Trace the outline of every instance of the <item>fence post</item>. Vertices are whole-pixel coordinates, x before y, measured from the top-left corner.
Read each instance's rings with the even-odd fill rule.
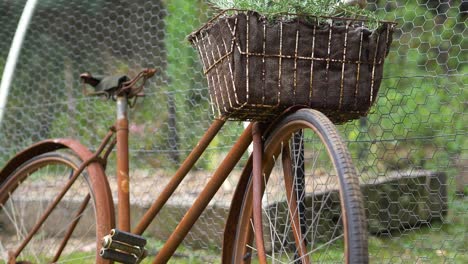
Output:
[[[6,105],[9,91],[16,65],[23,42],[30,21],[37,3],[37,0],[28,0],[24,8],[15,33],[10,49],[6,62],[5,66],[1,80],[0,87],[0,124],[2,123],[4,112]]]

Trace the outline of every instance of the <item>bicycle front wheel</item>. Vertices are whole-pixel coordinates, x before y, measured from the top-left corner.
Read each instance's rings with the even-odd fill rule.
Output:
[[[80,162],[77,158],[67,153],[53,152],[35,157],[19,166],[4,182],[0,183],[0,258],[15,263],[108,263],[97,255],[98,240],[105,234],[97,234],[98,225],[110,226],[109,219],[98,218],[95,207],[92,187],[86,170],[77,177],[75,181],[71,182],[72,177],[79,166]],[[63,197],[54,206],[54,202],[63,192]]]
[[[268,262],[277,263],[310,263],[314,262],[339,263],[368,263],[366,224],[362,197],[357,176],[349,154],[334,125],[322,113],[308,109],[297,111],[276,124],[266,139],[262,168],[264,189],[262,199],[262,220],[264,244]],[[252,216],[252,180],[250,180],[242,201],[233,252],[234,263],[250,263],[257,255]]]

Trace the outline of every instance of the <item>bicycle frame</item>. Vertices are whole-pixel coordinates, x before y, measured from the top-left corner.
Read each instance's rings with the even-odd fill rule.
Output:
[[[90,187],[92,192],[86,196],[76,215],[76,219],[70,224],[55,256],[53,262],[59,259],[63,249],[66,245],[91,197],[95,200],[97,220],[96,233],[97,242],[103,241],[103,247],[97,247],[102,258],[96,257],[97,262],[107,263],[111,260],[131,263],[135,260],[139,261],[146,256],[145,239],[140,237],[167,202],[226,122],[227,117],[216,118],[165,187],[139,221],[136,227],[132,231],[130,215],[129,124],[127,110],[135,104],[137,97],[145,96],[142,92],[146,80],[154,75],[155,69],[145,69],[132,80],[125,76],[119,78],[117,84],[116,77],[96,78],[87,73],[80,76],[84,84],[89,84],[98,90],[87,95],[103,95],[116,101],[116,121],[94,153],[73,140],[59,139],[42,141],[19,154],[9,161],[0,173],[2,184],[0,195],[0,202],[11,196],[2,190],[11,192],[24,175],[19,172],[8,181],[8,175],[25,162],[25,171],[36,168],[27,163],[36,156],[62,148],[69,149],[83,161],[76,169],[63,187],[15,251],[9,251],[9,262],[13,263],[68,191],[73,183],[86,168],[89,173]],[[262,221],[262,198],[266,183],[280,144],[294,132],[295,138],[302,135],[293,129],[311,128],[321,137],[321,143],[326,143],[329,156],[335,163],[339,161],[347,168],[353,166],[346,157],[347,151],[339,147],[343,145],[329,120],[319,112],[310,110],[292,114],[305,106],[297,105],[287,109],[274,120],[268,123],[253,122],[245,129],[205,186],[156,255],[153,263],[167,263],[253,141],[253,151],[244,168],[238,182],[225,227],[222,255],[223,262],[230,262],[233,255],[237,263],[250,254],[244,245],[248,245],[255,235],[258,261],[263,264],[267,263]],[[288,199],[289,211],[295,243],[300,249],[295,253],[305,264],[310,262],[303,233],[302,217],[304,213],[293,194],[305,189],[304,184],[296,181],[292,173],[293,166],[288,142],[281,146],[283,153],[281,161],[283,166],[284,182]],[[116,146],[117,209],[118,209],[116,231],[114,207],[108,180],[105,174],[108,158]],[[265,150],[268,158],[264,159],[264,138],[278,122],[279,127],[287,130],[269,136],[271,140]],[[349,258],[365,261],[363,251],[368,252],[364,244]],[[347,178],[354,175],[340,170],[340,180],[356,188],[356,183]],[[356,232],[353,241],[360,239],[359,233],[364,229],[364,225],[355,225]],[[362,209],[360,214],[353,218],[356,223],[363,223],[359,218],[362,213]],[[323,141],[328,134],[336,135],[329,141]],[[303,154],[300,148],[294,156],[300,158]],[[103,87],[97,87],[98,83],[108,78]],[[235,201],[241,196],[243,201],[240,207]],[[360,201],[354,198],[354,207],[358,208]],[[116,236],[115,246],[111,240],[115,233],[121,234]],[[349,243],[345,225],[344,238]],[[238,240],[240,244],[233,244],[232,239]],[[234,222],[241,217],[241,225]],[[345,246],[345,255],[348,256],[348,248]],[[342,168],[335,164],[335,169]],[[281,140],[275,141],[277,135]],[[298,175],[298,179],[305,178]]]
[[[97,202],[112,204],[112,200],[107,177],[105,171],[108,157],[116,145],[118,199],[117,206],[118,212],[114,221],[114,209],[101,216],[111,220],[112,225],[116,222],[118,229],[139,235],[143,233],[172,195],[188,173],[226,122],[226,119],[215,119],[196,145],[175,173],[164,189],[157,197],[132,231],[130,223],[130,205],[129,148],[128,143],[129,135],[127,110],[129,106],[128,98],[124,96],[116,97],[117,107],[116,123],[109,131],[96,150],[92,152],[75,140],[67,139],[54,139],[42,141],[19,153],[9,161],[0,172],[0,179],[5,179],[22,163],[38,155],[60,149],[69,149],[80,157],[83,162],[78,171],[74,172],[73,180],[85,169],[90,170],[91,180],[95,182]],[[252,142],[252,125],[248,125],[214,173],[206,185],[165,243],[156,256],[154,263],[166,263],[183,240],[209,203]],[[107,226],[98,226],[100,233],[109,233],[113,226]],[[48,208],[48,212],[42,218],[46,218],[62,197],[57,197],[55,202]],[[40,227],[44,221],[40,220],[36,227],[28,236],[32,237]],[[20,248],[15,256],[20,255]],[[67,192],[67,187],[61,192]]]
[[[128,139],[129,135],[128,126],[128,116],[127,114],[128,102],[126,97],[122,96],[117,98],[117,119],[115,128],[117,152],[118,213],[117,217],[118,223],[118,228],[124,231],[130,231],[135,234],[141,235],[157,215],[162,208],[203,153],[225,123],[226,120],[220,119],[215,119],[198,143],[173,176],[170,181],[141,219],[135,228],[131,231],[130,221],[130,205],[129,192],[130,188],[128,148]],[[168,261],[190,230],[240,159],[245,152],[252,141],[252,127],[250,124],[244,131],[212,176],[209,181],[184,216],[156,256],[154,263],[164,263]]]
[[[79,156],[83,162],[69,180],[66,185],[34,227],[22,244],[10,257],[11,261],[15,261],[25,245],[41,226],[45,219],[56,206],[73,182],[84,169],[88,169],[93,188],[93,194],[97,208],[107,208],[107,212],[95,212],[101,216],[97,219],[109,219],[108,223],[103,225],[97,224],[97,241],[107,236],[115,225],[112,196],[104,169],[107,164],[108,157],[116,145],[117,163],[117,183],[118,198],[117,205],[118,211],[117,218],[119,230],[132,233],[136,235],[141,235],[151,223],[204,152],[225,123],[227,119],[215,119],[197,144],[141,219],[132,231],[130,224],[130,201],[129,152],[128,139],[129,135],[127,110],[128,106],[128,99],[125,95],[117,98],[117,116],[115,125],[111,128],[94,153],[80,145],[77,141],[63,139],[47,140],[38,143],[14,157],[0,172],[0,179],[4,179],[20,164],[38,155],[60,149],[67,148]],[[262,227],[256,223],[262,223],[261,199],[265,188],[262,178],[264,167],[267,175],[269,166],[263,158],[263,141],[262,137],[269,134],[278,120],[273,120],[270,124],[254,122],[245,129],[198,196],[178,224],[155,257],[153,263],[167,263],[243,155],[253,141],[254,149],[241,174],[232,201],[242,200],[244,206],[246,200],[250,207],[242,208],[240,204],[233,202],[229,211],[224,232],[222,256],[223,263],[229,263],[233,257],[246,256],[246,252],[239,251],[239,247],[233,248],[233,238],[237,238],[238,232],[245,234],[241,237],[242,245],[254,235],[260,263],[267,263],[265,249],[259,248],[265,244],[261,233]],[[303,241],[301,220],[298,216],[293,219],[295,228],[293,230],[295,242],[305,248],[306,246]],[[284,170],[286,191],[304,189],[304,187],[294,187],[300,183],[294,182],[290,170]],[[290,154],[286,154],[282,158],[283,166],[288,163],[287,168],[292,168]],[[66,244],[69,236],[67,235],[54,259],[60,258],[61,250]],[[295,107],[286,110],[283,115],[287,116],[301,107]],[[77,220],[67,229],[67,234],[73,233]],[[295,209],[301,206],[294,200],[289,202]],[[235,222],[242,215],[241,231],[238,231],[239,224]],[[307,252],[301,250],[298,256],[308,256]],[[271,148],[266,147],[266,153],[273,154]],[[289,146],[284,147],[283,152],[289,153]],[[89,197],[85,199],[85,205],[89,201]],[[254,226],[250,226],[252,219]],[[78,215],[84,210],[80,209]],[[308,259],[303,260],[308,264]],[[0,203],[2,198],[0,191]]]
[[[128,144],[129,134],[127,111],[129,106],[128,96],[118,96],[116,100],[116,123],[109,131],[94,153],[82,146],[77,141],[59,139],[42,141],[15,156],[0,173],[0,179],[10,174],[18,165],[35,156],[61,148],[69,148],[84,160],[78,171],[74,173],[74,179],[86,168],[99,172],[94,177],[99,184],[95,184],[95,192],[104,198],[98,200],[113,204],[107,178],[104,172],[109,155],[116,146],[117,162],[116,166],[117,176],[117,228],[122,231],[131,232],[137,235],[141,235],[154,219],[204,152],[225,123],[227,119],[215,119],[200,140],[175,173],[166,186],[143,216],[133,230],[131,229],[130,208],[129,148]],[[261,194],[262,183],[260,179],[261,162],[262,158],[261,153],[262,129],[258,123],[253,123],[246,128],[226,156],[165,243],[156,256],[153,263],[164,263],[169,260],[209,203],[252,142],[255,141],[254,148],[254,158],[250,157],[243,170],[234,197],[241,196],[253,169],[257,171],[256,184],[256,192]],[[229,224],[238,217],[239,209],[238,204],[232,204],[227,218],[223,248],[228,248],[232,242],[230,238],[234,235]],[[114,214],[113,210],[106,213],[106,219],[111,219],[112,227],[99,226],[99,234],[108,234],[115,225]],[[28,236],[32,237],[42,224],[42,219]],[[254,203],[259,204],[262,196],[258,194],[252,197]],[[231,252],[223,251],[223,260],[229,260]],[[55,203],[47,211],[52,211],[61,199],[59,196]],[[283,114],[291,113],[299,108],[295,107],[286,110]],[[20,254],[21,248],[16,255]],[[63,192],[67,191],[66,187]],[[73,232],[73,228],[69,231]]]

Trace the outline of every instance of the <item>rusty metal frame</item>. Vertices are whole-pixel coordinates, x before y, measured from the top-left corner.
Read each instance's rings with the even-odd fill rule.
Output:
[[[156,256],[153,263],[166,263],[173,254],[216,193],[252,142],[256,137],[256,150],[258,155],[254,160],[251,156],[245,166],[241,176],[241,180],[238,184],[235,196],[242,195],[252,172],[253,167],[261,171],[262,149],[262,134],[268,132],[271,128],[271,124],[264,129],[260,123],[251,124],[246,128],[230,151],[214,173],[210,180],[181,220],[177,226]],[[157,215],[180,184],[187,174],[204,152],[210,143],[225,123],[227,119],[215,119],[198,143],[183,163],[176,172],[164,189],[143,216],[137,226],[131,231],[135,234],[141,235]],[[232,222],[236,220],[237,212],[240,208],[233,203],[231,206],[230,213],[225,228],[225,233],[223,248],[223,263],[227,263],[231,253],[226,251],[231,243],[226,234],[231,234],[235,230],[230,228]],[[303,107],[302,106],[286,109],[281,116],[282,117]],[[255,199],[261,199],[261,195]],[[261,189],[258,193],[263,193]],[[263,185],[259,188],[263,189]]]
[[[100,242],[100,237],[109,232],[115,225],[114,212],[112,194],[102,165],[102,161],[99,156],[111,139],[115,131],[110,131],[104,139],[97,151],[93,153],[77,141],[72,139],[55,139],[42,141],[35,144],[19,153],[9,161],[6,165],[0,172],[0,182],[6,183],[2,189],[8,186],[8,176],[12,174],[21,164],[39,155],[53,151],[63,149],[69,149],[80,158],[83,162],[70,179],[69,184],[80,175],[84,169],[88,169],[88,179],[92,188],[92,195],[94,199],[96,216],[97,221],[104,219],[108,220],[96,223],[97,242]],[[63,193],[66,189],[55,198],[54,202],[43,216],[44,219],[60,200]],[[12,253],[10,258],[17,257],[25,245],[20,245],[16,252]],[[38,225],[34,229],[37,230],[43,221],[39,221]],[[108,261],[104,260],[100,263],[108,263]],[[0,201],[5,199],[5,197],[0,197]],[[0,194],[4,192],[0,188]],[[37,231],[32,230],[32,234]],[[106,208],[109,210],[104,210]]]
[[[288,203],[291,206],[288,206],[289,213],[291,220],[293,234],[295,242],[298,247],[299,258],[303,264],[310,264],[310,259],[306,251],[306,244],[301,230],[300,213],[296,212],[296,210],[300,211],[299,207],[298,198],[295,192],[294,184],[293,167],[291,159],[290,146],[283,143],[282,150],[282,160],[283,172]]]
[[[173,254],[204,210],[215,194],[249,146],[252,141],[252,125],[249,125],[244,131],[230,151],[214,173],[210,180],[206,185],[193,204],[181,220],[178,225],[157,255],[153,262],[154,263],[166,263]],[[220,121],[215,121],[212,126],[218,126],[224,124],[225,120]],[[199,146],[193,150],[196,151]],[[208,136],[206,134],[203,139]]]
[[[159,194],[157,198],[141,219],[137,226],[133,231],[133,233],[140,235],[143,233],[162,208],[196,162],[199,159],[210,143],[217,134],[224,124],[226,120],[216,119],[211,125],[195,147],[176,172],[171,178],[170,182],[166,186],[164,190]]]
[[[232,203],[227,218],[224,232],[222,256],[222,263],[235,263],[239,262],[246,263],[250,263],[250,258],[238,260],[233,257],[241,255],[246,256],[251,255],[251,249],[247,247],[240,249],[235,247],[235,238],[238,238],[237,230],[239,225],[244,225],[244,230],[240,231],[247,233],[241,240],[252,242],[254,237],[252,223],[246,224],[238,221],[246,217],[242,214],[241,210],[244,205],[240,202],[236,203]],[[264,154],[261,161],[262,177],[262,181],[260,186],[254,183],[256,177],[252,173],[258,165],[254,166],[253,155],[251,155],[241,174],[233,196],[232,201],[249,201],[244,212],[251,212],[248,217],[252,218],[253,214],[254,200],[259,198],[259,194],[263,195],[264,188],[269,179],[269,176],[273,165],[271,160],[266,160]],[[262,139],[266,139],[272,133],[277,123],[287,116],[302,109],[307,109],[306,106],[298,105],[287,109],[273,121],[268,123],[261,123],[262,126],[255,128],[261,130]],[[277,145],[282,143],[280,139],[262,147],[264,153],[272,154],[275,148],[279,152],[281,148]],[[260,187],[260,194],[258,192],[254,195],[253,186]],[[300,240],[301,235],[298,229],[296,234]],[[304,258],[303,262],[307,263],[311,260]],[[287,163],[287,159],[281,161]],[[238,253],[242,250],[242,254]],[[263,145],[266,142],[262,141]]]
[[[110,227],[105,223],[97,223],[97,242],[115,226],[115,216],[112,195],[107,178],[104,171],[107,163],[107,158],[112,149],[117,145],[117,151],[118,213],[118,228],[124,231],[130,231],[129,169],[128,146],[128,119],[127,114],[128,100],[127,96],[118,96],[117,101],[117,121],[115,127],[112,127],[94,154],[77,141],[70,139],[54,139],[42,141],[30,147],[13,157],[0,172],[0,183],[6,183],[2,189],[9,186],[8,176],[16,170],[23,163],[39,155],[61,149],[69,149],[77,155],[83,162],[72,176],[66,186],[56,198],[28,236],[33,236],[61,199],[68,188],[86,168],[89,172],[89,178],[93,191],[92,195],[96,203],[97,219],[109,219]],[[252,141],[252,126],[250,125],[243,133],[214,173],[212,177],[178,225],[155,259],[153,263],[165,263],[170,258],[240,159]],[[142,234],[168,200],[220,130],[225,123],[226,119],[215,119],[198,143],[172,178],[169,183],[147,211],[133,231],[136,234]],[[11,255],[11,259],[15,259],[28,242],[30,237]],[[58,259],[62,249],[67,243],[66,238],[62,241],[61,247],[53,259]],[[67,233],[71,233],[78,221],[74,221]],[[89,200],[87,196],[82,206],[86,205]],[[111,208],[103,213],[102,208]],[[107,263],[107,260],[102,259],[102,263]],[[0,194],[0,201],[4,198]]]
[[[112,127],[96,152],[92,153],[78,142],[70,139],[59,139],[43,141],[34,145],[20,153],[7,163],[4,169],[0,173],[0,182],[4,181],[20,164],[38,155],[60,149],[68,148],[77,154],[83,161],[78,173],[88,167],[91,183],[94,189],[93,195],[96,201],[96,210],[100,215],[99,219],[110,219],[111,226],[102,225],[98,223],[98,238],[102,237],[115,227],[115,218],[113,206],[110,206],[110,212],[100,212],[100,204],[105,203],[113,205],[112,196],[104,170],[110,150],[117,144],[117,156],[118,206],[119,212],[118,216],[119,230],[130,231],[129,173],[128,158],[128,121],[126,113],[127,109],[125,105],[127,98],[123,98],[125,104],[118,106],[118,111],[116,127]],[[246,191],[252,170],[261,171],[262,149],[262,135],[268,134],[271,126],[264,129],[263,124],[256,123],[248,126],[244,131],[230,151],[214,173],[210,180],[189,209],[164,245],[156,256],[153,263],[164,263],[168,261],[185,237],[249,146],[255,137],[254,151],[257,155],[251,156],[244,168],[234,196],[234,201],[238,196],[242,197]],[[165,188],[157,197],[151,206],[146,212],[132,232],[139,235],[143,233],[165,204],[226,122],[226,119],[215,119],[189,155],[173,176]],[[238,215],[241,205],[233,203],[226,223],[223,247],[223,263],[230,263],[232,243],[229,238],[235,230]],[[262,194],[263,184],[260,174],[257,180],[261,179],[258,192]],[[293,108],[285,111],[282,116],[294,111],[298,108]],[[260,196],[254,195],[258,203]],[[100,158],[101,153],[105,154]]]
[[[116,140],[117,162],[116,166],[117,172],[117,183],[118,195],[117,212],[118,228],[122,231],[130,232],[130,189],[129,166],[129,154],[128,143],[129,139],[128,120],[127,110],[128,106],[128,96],[117,96],[116,110],[117,114],[116,119]]]
[[[257,253],[260,264],[267,264],[266,253],[264,245],[262,222],[262,198],[264,189],[262,169],[263,152],[262,129],[259,123],[255,122],[253,125],[252,133],[253,141],[253,168],[252,172],[253,198],[253,222],[255,231],[254,235],[257,248]]]
[[[73,217],[74,220],[73,220],[68,228],[65,236],[62,240],[60,246],[51,262],[52,263],[56,263],[60,257],[69,240],[81,218],[83,213],[85,210],[91,198],[91,194],[87,194],[85,198],[81,204],[80,207]]]

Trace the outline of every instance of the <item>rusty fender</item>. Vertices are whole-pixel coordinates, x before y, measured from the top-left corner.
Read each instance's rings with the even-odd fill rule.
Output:
[[[95,201],[96,219],[109,219],[105,220],[101,223],[97,223],[98,234],[107,234],[115,225],[113,202],[110,188],[102,166],[99,162],[91,162],[87,167],[89,182],[92,189],[92,195]],[[93,158],[94,154],[80,143],[78,141],[71,139],[50,139],[39,142],[20,152],[6,163],[6,164],[0,172],[0,184],[20,166],[25,162],[39,155],[61,149],[68,149],[70,150],[83,161]],[[108,206],[99,206],[102,204],[108,204]],[[103,210],[103,208],[110,208],[107,210]],[[111,223],[111,226],[110,226],[106,223]]]

